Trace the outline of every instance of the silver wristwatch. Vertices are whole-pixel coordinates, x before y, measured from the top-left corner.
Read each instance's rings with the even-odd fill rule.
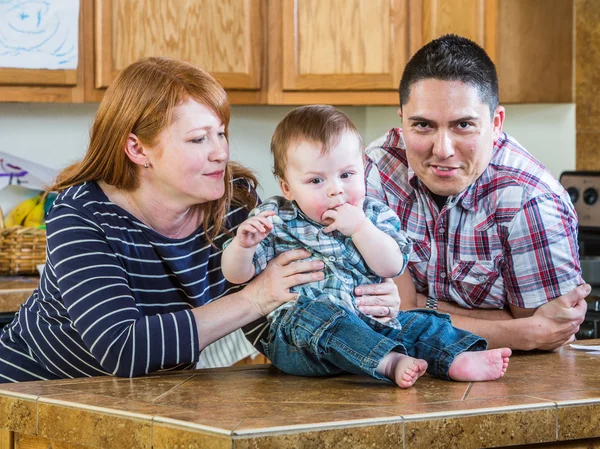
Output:
[[[426,309],[430,309],[437,310],[438,308],[438,299],[430,296],[428,296],[425,306]]]

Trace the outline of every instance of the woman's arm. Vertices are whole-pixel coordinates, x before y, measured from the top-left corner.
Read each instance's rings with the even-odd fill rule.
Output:
[[[75,328],[86,346],[104,370],[117,376],[133,377],[180,365],[196,363],[202,348],[219,338],[263,315],[295,297],[288,290],[290,286],[322,279],[323,273],[312,272],[324,268],[321,261],[291,263],[309,256],[308,252],[302,250],[286,253],[273,260],[266,270],[242,291],[195,309],[184,309],[164,314],[144,315],[136,303],[135,294],[129,284],[128,275],[120,261],[126,255],[116,254],[109,244],[102,229],[92,216],[66,207],[56,207],[47,222],[49,258],[47,268],[55,274],[63,302]]]
[[[309,252],[303,249],[288,251],[278,256],[269,262],[266,268],[241,291],[221,298],[206,305],[192,309],[198,331],[199,344],[201,349],[220,338],[265,315],[285,303],[296,299],[297,294],[289,291],[292,286],[323,280],[324,275],[322,271],[324,264],[320,260],[300,261],[310,256]]]

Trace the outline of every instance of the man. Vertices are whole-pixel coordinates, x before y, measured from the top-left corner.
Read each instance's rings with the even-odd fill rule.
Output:
[[[402,301],[402,309],[429,307],[450,314],[454,325],[486,338],[491,347],[507,346],[514,349],[553,349],[573,339],[585,315],[588,285],[583,285],[578,255],[576,214],[566,192],[547,170],[511,137],[501,131],[506,110],[498,104],[498,81],[494,65],[483,49],[470,40],[454,35],[446,35],[427,44],[414,55],[405,68],[399,88],[402,129],[394,129],[367,147],[369,160],[366,171],[368,195],[385,201],[396,212],[415,247],[408,266],[413,282],[407,277],[397,280],[401,291],[414,282],[417,300]]]

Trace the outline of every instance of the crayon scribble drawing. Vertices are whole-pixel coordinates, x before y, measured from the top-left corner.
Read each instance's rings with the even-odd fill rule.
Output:
[[[24,68],[29,69],[76,69],[78,60],[78,36],[79,0],[0,0],[0,67]]]

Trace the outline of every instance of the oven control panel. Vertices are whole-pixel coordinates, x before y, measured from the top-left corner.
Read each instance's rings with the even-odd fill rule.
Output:
[[[568,193],[575,208],[578,216],[579,228],[600,228],[600,172],[571,171],[569,172],[563,172],[560,177],[560,181]]]

